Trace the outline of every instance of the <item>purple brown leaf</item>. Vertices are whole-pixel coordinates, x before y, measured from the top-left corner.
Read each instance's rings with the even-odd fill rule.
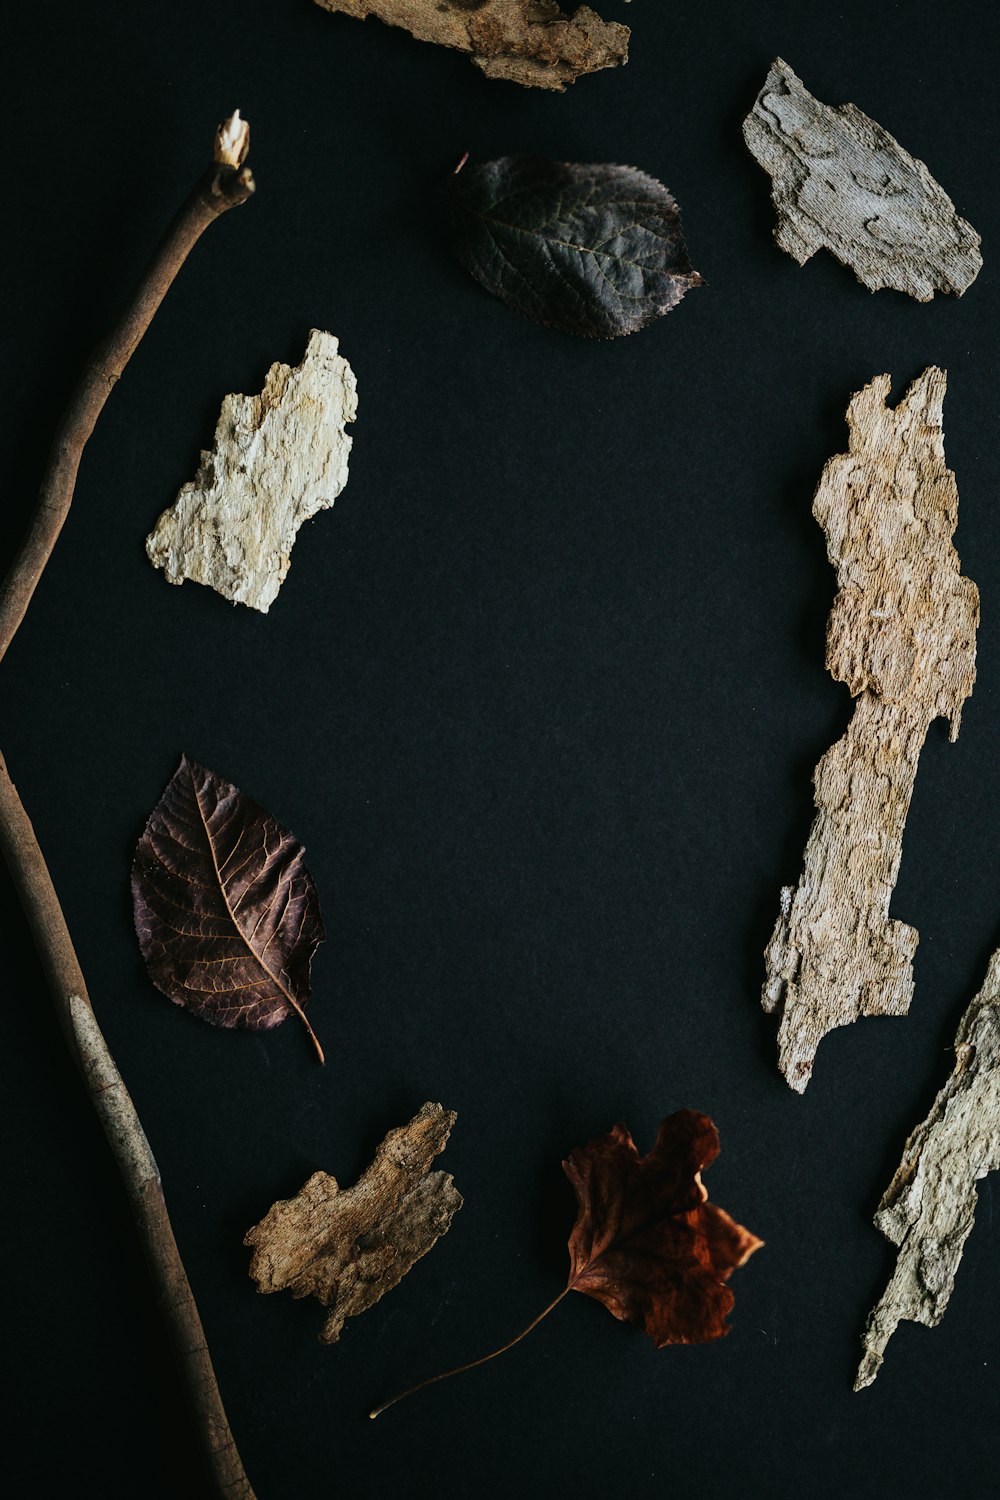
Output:
[[[316,887],[304,863],[304,847],[282,824],[230,783],[184,756],[151,816],[137,847],[132,874],[135,925],[142,953],[152,982],[173,1001],[218,1027],[264,1030],[278,1026],[293,1011],[303,1021],[321,1061],[324,1053],[303,1011],[310,997],[311,958],[324,937]]]

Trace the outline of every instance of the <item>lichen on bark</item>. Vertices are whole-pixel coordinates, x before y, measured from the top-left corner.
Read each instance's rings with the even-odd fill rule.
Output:
[[[814,778],[817,813],[807,843],[799,886],[782,889],[780,913],[767,951],[763,1009],[779,1013],[779,1067],[792,1088],[802,1093],[809,1081],[818,1044],[827,1032],[864,1016],[905,1014],[913,992],[912,961],[919,933],[888,915],[901,857],[902,838],[920,753],[930,723],[940,715],[949,718],[952,741],[958,737],[962,706],[975,681],[975,644],[979,615],[978,589],[962,572],[951,539],[957,523],[958,492],[953,473],[945,466],[942,425],[946,373],[931,366],[916,380],[894,410],[886,406],[891,377],[881,375],[853,397],[848,410],[849,450],[826,463],[813,503],[840,586],[828,623],[826,663],[832,677],[847,684],[857,703],[848,731],[819,761]]]
[[[851,103],[832,108],[815,100],[786,62],[777,58],[742,129],[750,152],[772,178],[772,200],[778,217],[774,232],[778,245],[802,265],[822,247],[854,271],[859,281],[871,290],[894,288],[922,301],[931,301],[936,290],[961,296],[981,270],[980,237],[968,222],[958,216],[952,201],[921,161],[911,156],[890,133]]]

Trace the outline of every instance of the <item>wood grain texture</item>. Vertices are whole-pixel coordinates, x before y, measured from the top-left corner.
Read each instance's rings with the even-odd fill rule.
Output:
[[[763,1007],[779,1014],[779,1065],[790,1086],[801,1093],[809,1081],[818,1045],[825,1033],[867,1015],[904,1015],[910,1003],[917,931],[888,915],[901,857],[902,838],[920,753],[930,723],[940,715],[949,718],[952,741],[958,736],[962,705],[974,686],[979,600],[977,586],[960,573],[960,561],[951,541],[957,522],[958,493],[953,473],[945,466],[942,425],[946,373],[932,366],[918,378],[894,410],[887,407],[891,378],[883,374],[854,396],[848,410],[849,450],[826,463],[813,503],[840,586],[828,623],[827,668],[858,700],[847,733],[822,757],[814,776],[816,811],[798,887],[783,889],[779,916],[767,951]]]
[[[628,60],[629,27],[604,20],[589,6],[581,6],[570,16],[553,0],[315,0],[324,8],[363,20],[372,15],[387,24],[407,30],[415,38],[471,54],[471,60],[487,77],[507,80],[529,87],[561,91],[584,74],[623,64]]]
[[[750,152],[772,178],[772,200],[778,216],[774,234],[778,245],[802,265],[823,247],[854,271],[859,281],[871,290],[894,288],[922,301],[932,300],[936,290],[961,296],[981,270],[980,236],[956,211],[954,204],[923,163],[912,156],[882,127],[850,103],[834,108],[817,101],[783,59],[777,58],[742,129]]]
[[[899,1250],[896,1267],[884,1294],[871,1313],[863,1338],[864,1352],[854,1389],[872,1384],[882,1363],[887,1344],[900,1321],[907,1319],[932,1327],[940,1323],[952,1292],[963,1249],[974,1222],[977,1199],[976,1183],[1000,1166],[1000,952],[992,955],[984,985],[964,1013],[956,1035],[954,1068],[928,1114],[907,1141],[902,1160],[881,1201],[873,1222]]]
[[[290,568],[290,553],[300,526],[322,509],[330,508],[347,483],[351,439],[345,429],[357,414],[356,380],[348,362],[338,354],[338,339],[327,333],[312,329],[303,362],[294,369],[280,362],[271,366],[259,396],[231,394],[224,397],[212,450],[203,452],[196,479],[182,487],[173,506],[163,512],[146,545],[149,558],[174,585],[189,579],[208,585],[227,598],[267,614]]]
[[[249,1271],[262,1294],[287,1289],[297,1298],[313,1296],[329,1309],[319,1340],[324,1343],[337,1342],[347,1317],[358,1315],[377,1303],[444,1234],[463,1201],[450,1174],[430,1170],[432,1161],[445,1147],[457,1115],[434,1103],[426,1103],[406,1126],[388,1132],[369,1167],[353,1187],[341,1190],[335,1178],[324,1172],[314,1173],[294,1198],[276,1202],[261,1221],[248,1232],[243,1242],[254,1249]]]

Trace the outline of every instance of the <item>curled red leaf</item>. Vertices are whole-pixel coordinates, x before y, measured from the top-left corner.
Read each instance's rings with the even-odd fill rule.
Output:
[[[709,1201],[700,1174],[719,1154],[719,1137],[713,1122],[703,1114],[683,1109],[662,1121],[652,1152],[641,1158],[629,1131],[621,1124],[573,1152],[562,1165],[577,1195],[580,1210],[568,1242],[571,1264],[567,1289],[581,1292],[603,1303],[615,1317],[643,1328],[657,1346],[711,1341],[729,1332],[725,1320],[735,1300],[726,1280],[763,1242]]]
[[[184,756],[148,821],[136,852],[132,875],[135,924],[141,950],[153,983],[170,999],[218,1027],[264,1030],[278,1025],[294,1011],[304,1023],[322,1062],[323,1052],[303,1012],[309,997],[311,960],[324,935],[315,885],[304,864],[304,847],[284,826],[230,783]]]

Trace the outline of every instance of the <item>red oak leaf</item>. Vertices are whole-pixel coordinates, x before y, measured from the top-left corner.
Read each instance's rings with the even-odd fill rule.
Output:
[[[727,1278],[764,1243],[708,1200],[700,1174],[719,1154],[718,1131],[706,1115],[683,1109],[662,1121],[652,1152],[641,1158],[629,1132],[622,1124],[571,1153],[562,1166],[578,1197],[578,1215],[569,1238],[570,1270],[566,1287],[516,1338],[487,1355],[415,1385],[370,1413],[374,1418],[401,1399],[433,1383],[483,1364],[518,1343],[572,1291],[579,1291],[603,1303],[619,1319],[642,1327],[657,1347],[712,1341],[727,1334],[726,1318],[734,1302]]]
[[[652,1152],[641,1158],[628,1130],[621,1124],[572,1153],[562,1166],[580,1202],[578,1216],[569,1239],[570,1271],[567,1289],[581,1292],[603,1303],[615,1317],[643,1328],[657,1346],[711,1341],[728,1333],[725,1320],[735,1300],[725,1281],[763,1242],[708,1200],[700,1170],[710,1165],[719,1152],[718,1132],[708,1116],[684,1109],[662,1121]]]

